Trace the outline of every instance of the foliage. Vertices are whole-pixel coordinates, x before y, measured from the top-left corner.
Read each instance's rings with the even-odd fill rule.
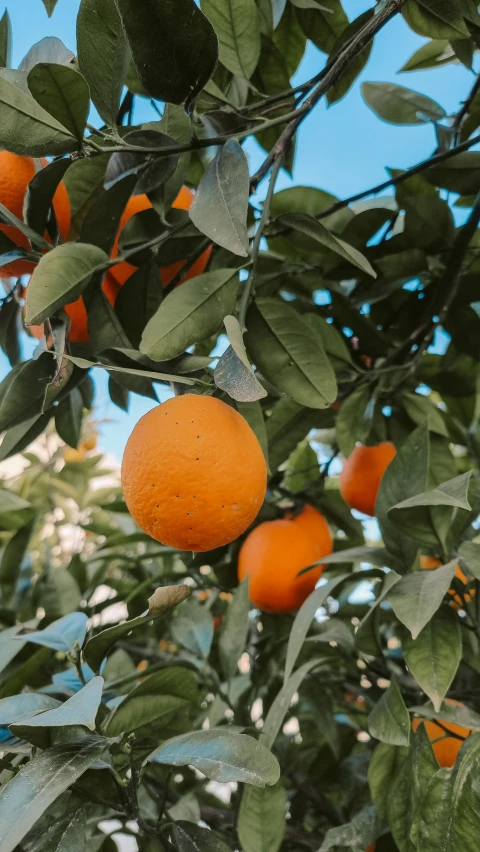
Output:
[[[80,0],[76,57],[56,38],[34,44],[17,70],[10,67],[12,33],[7,11],[0,22],[0,147],[19,155],[53,158],[28,185],[21,220],[0,200],[0,266],[22,259],[32,266],[31,280],[5,279],[0,311],[0,345],[12,368],[0,385],[0,460],[5,463],[0,492],[0,852],[112,852],[118,845],[105,833],[114,818],[142,852],[347,850],[387,852],[474,852],[477,848],[480,721],[480,451],[478,262],[480,193],[480,76],[453,116],[426,95],[392,83],[365,82],[362,97],[379,119],[400,126],[430,126],[436,145],[431,157],[405,171],[392,168],[385,183],[343,200],[311,186],[275,191],[281,168],[294,173],[296,131],[324,97],[333,106],[347,94],[367,62],[372,43],[395,15],[428,40],[404,65],[401,73],[460,62],[469,69],[480,46],[480,15],[475,0],[383,0],[351,22],[337,0]],[[249,606],[247,583],[237,585],[238,542],[198,556],[157,544],[135,526],[123,502],[117,470],[96,452],[92,420],[95,368],[108,370],[110,399],[125,410],[133,393],[157,400],[157,387],[214,395],[238,409],[254,429],[269,463],[269,491],[256,522],[276,520],[309,504],[325,514],[336,539],[321,582],[295,615],[262,614]],[[357,443],[392,442],[397,452],[382,481],[375,506],[381,541],[341,499],[335,474],[338,454],[349,455]],[[435,721],[452,739],[470,731],[453,767],[439,767],[424,725],[412,732],[411,717]],[[62,179],[68,189],[72,214],[69,241],[62,242],[51,201]],[[134,270],[113,306],[102,291],[106,272],[128,261]],[[88,316],[88,342],[74,343],[68,306],[81,296]],[[316,77],[291,87],[309,41],[319,50]],[[251,175],[242,143],[253,136],[265,154],[258,171]],[[31,360],[21,360],[26,332],[42,323],[43,336]],[[150,205],[132,217],[117,236],[130,197],[145,193]],[[171,206],[183,184],[196,190],[190,212]],[[134,107],[140,101],[153,120],[135,126]],[[210,258],[202,274],[183,281],[201,257]],[[421,556],[438,559],[438,570],[421,571]],[[440,334],[449,341],[441,355],[430,347]],[[163,289],[161,271],[178,264]],[[49,16],[58,0],[42,0]]]

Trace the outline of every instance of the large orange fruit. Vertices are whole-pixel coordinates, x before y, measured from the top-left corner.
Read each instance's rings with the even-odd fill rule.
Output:
[[[357,445],[345,461],[339,478],[341,495],[349,507],[367,515],[374,516],[376,500],[381,481],[386,469],[396,454],[395,446],[390,442],[384,442],[374,446]]]
[[[298,577],[299,572],[332,550],[331,537],[323,553],[319,553],[319,545],[301,525],[289,520],[277,520],[262,523],[248,535],[240,550],[238,561],[238,577],[240,582],[249,576],[249,594],[252,604],[261,610],[272,613],[290,613],[296,611],[313,590],[324,569],[321,565]]]
[[[244,418],[234,409],[216,398],[188,394],[168,400],[149,412],[139,420],[128,440],[122,462],[122,481],[125,499],[130,512],[141,528],[156,540],[181,550],[208,551],[234,541],[254,520],[263,502],[266,490],[267,469],[263,453],[257,438]]]
[[[36,160],[6,151],[0,151],[0,202],[19,219],[23,220],[23,207],[27,186],[39,169],[48,165],[48,161],[43,158]],[[67,239],[70,226],[70,205],[66,185],[61,181],[53,198],[53,206],[60,234],[63,240]],[[25,274],[31,274],[33,270],[33,264],[23,260],[17,260],[0,268],[0,276],[7,277],[19,277]],[[0,223],[0,230],[6,234],[16,245],[25,248],[30,248],[29,241],[21,231],[13,226]],[[47,231],[44,237],[50,241]]]
[[[112,251],[112,258],[118,257],[118,250],[120,233],[132,216],[152,207],[147,195],[137,195],[130,198],[126,206],[120,222],[119,232]],[[212,250],[210,245],[205,251],[195,262],[182,279],[180,283],[202,274],[206,267]],[[133,265],[125,261],[119,265],[112,267],[111,271],[118,284],[123,285],[137,268]],[[194,196],[188,187],[183,186],[178,194],[172,206],[177,209],[188,210],[193,200]],[[162,282],[164,287],[168,285],[182,268],[184,261],[178,261],[161,269]]]
[[[465,738],[471,734],[470,730],[457,724],[445,721],[442,721],[440,725],[433,721],[422,720],[417,718],[412,721],[412,729],[414,733],[423,722],[428,736],[432,744],[434,752],[438,762],[441,767],[452,767],[455,763],[459,752]],[[445,699],[446,703],[460,707],[465,705],[452,699]],[[451,737],[446,734],[445,729],[450,732],[456,735]]]
[[[420,556],[420,569],[425,570],[431,570],[440,567],[442,564],[441,560],[431,556],[425,555]],[[459,565],[457,564],[455,573],[455,577],[466,587],[470,582],[470,580],[465,574]],[[460,596],[455,593],[454,589],[450,589],[449,594],[453,599],[451,605],[456,609],[463,607],[464,602]],[[470,602],[475,595],[476,591],[473,589],[470,591],[465,591],[463,595],[466,603]]]
[[[324,516],[317,510],[313,506],[306,504],[301,511],[292,521],[295,525],[303,530],[314,543],[317,549],[317,559],[331,553],[333,548],[333,540],[330,528]]]

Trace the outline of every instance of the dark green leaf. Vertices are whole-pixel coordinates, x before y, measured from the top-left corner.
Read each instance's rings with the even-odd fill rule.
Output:
[[[61,245],[44,255],[35,270],[27,290],[26,309],[26,321],[28,325],[35,325],[45,321],[55,311],[79,297],[87,285],[92,275],[108,265],[108,256],[96,246],[80,243]]]
[[[218,41],[213,27],[192,0],[146,0],[139,6],[137,0],[116,0],[137,73],[143,86],[151,97],[176,104],[190,102],[203,88],[214,72],[218,56]]]
[[[90,103],[90,92],[85,78],[71,67],[65,65],[41,63],[34,66],[28,76],[28,85],[31,93],[37,102],[81,143],[87,120]]]
[[[0,431],[11,428],[25,422],[41,412],[45,393],[54,371],[54,362],[50,355],[44,354],[40,358],[21,364],[10,372],[0,385]]]
[[[327,97],[328,103],[332,104],[337,102],[345,96],[367,63],[374,43],[370,41],[352,62],[351,61],[337,83],[328,90]],[[373,11],[369,9],[353,21],[344,29],[331,50],[330,59],[337,55],[345,46],[348,42],[356,36],[371,19]]]
[[[198,691],[194,674],[187,669],[176,665],[155,673],[145,679],[129,693],[108,719],[106,731],[109,736],[117,736],[122,733],[127,733],[143,726],[152,724],[166,717],[179,712],[189,705],[198,701]]]
[[[34,844],[30,849],[30,852],[84,852],[87,837],[86,814],[85,810],[79,810],[59,822],[55,821],[54,824],[49,826],[36,837]]]
[[[12,30],[10,17],[7,8],[0,20],[0,67],[10,67],[11,63],[12,43]]]
[[[253,0],[201,0],[201,8],[215,29],[219,42],[219,60],[233,75],[249,79],[256,68],[260,55],[260,34],[257,8]]]
[[[250,604],[248,594],[248,581],[243,581],[236,589],[222,624],[219,646],[220,658],[223,671],[226,678],[230,679],[238,673],[238,661],[245,648],[249,629],[249,620]]]
[[[281,300],[270,298],[260,298],[250,308],[247,315],[247,329],[246,342],[249,353],[258,369],[275,387],[288,394],[298,403],[313,408],[325,408],[335,400],[337,393],[335,378],[331,367],[325,357],[321,338],[319,334],[312,335],[307,324],[293,308]]]
[[[212,831],[191,823],[193,822],[176,821],[173,827],[173,833],[179,852],[230,852],[230,847]]]
[[[424,628],[415,640],[409,638],[404,641],[403,646],[405,660],[412,675],[433,703],[435,710],[439,710],[441,703],[449,688],[457,671],[462,655],[462,640],[460,623],[454,611],[447,606],[438,611]]]
[[[353,843],[359,849],[364,849],[368,845],[372,845],[372,841],[376,840],[382,828],[377,816],[375,809],[370,806],[359,811],[349,823],[337,827],[331,828],[327,831],[324,841],[318,852],[327,852],[331,849],[335,849],[339,846],[352,846]]]
[[[431,40],[418,49],[403,66],[399,69],[399,73],[434,68],[453,61],[455,57],[454,52],[446,39],[439,40]]]
[[[65,176],[65,180],[70,200],[71,214],[70,239],[78,239],[84,221],[89,210],[94,203],[104,192],[104,179],[106,168],[109,158],[109,154],[102,154],[93,158],[82,158],[73,162]]]
[[[39,105],[35,99],[10,82],[0,75],[0,146],[17,154],[39,157],[51,154],[60,154],[75,151],[79,143],[73,134]]]
[[[278,852],[282,844],[285,832],[286,810],[286,791],[280,780],[274,786],[261,789],[251,786],[246,787],[243,793],[239,811],[237,828],[240,841],[244,852]]]
[[[30,523],[18,530],[10,539],[3,552],[0,567],[0,586],[7,600],[15,589],[22,563],[26,553],[31,537],[34,525]]]
[[[249,174],[246,156],[238,142],[230,140],[223,147],[208,167],[201,181],[189,212],[191,220],[199,230],[218,244],[237,255],[248,257],[247,215],[249,192]]]
[[[408,746],[410,739],[410,731],[411,727],[409,714],[404,702],[401,692],[396,682],[392,681],[390,686],[372,710],[368,719],[369,733],[376,739],[393,746]]]
[[[225,316],[232,313],[236,299],[237,283],[235,271],[231,269],[218,269],[199,276],[183,283],[182,287],[174,290],[162,303],[145,328],[140,347],[141,352],[156,361],[168,360],[182,353],[191,345],[207,338],[219,328]]]
[[[19,773],[0,792],[0,824],[2,828],[1,852],[12,852],[52,803],[93,764],[99,759],[108,746],[108,740],[100,737],[88,737],[79,741],[54,746],[38,755],[21,769]]]
[[[368,770],[368,781],[373,802],[381,819],[386,819],[389,795],[392,783],[397,776],[408,755],[407,748],[391,746],[381,742],[376,747],[371,757]]]
[[[111,126],[116,123],[122,89],[126,79],[129,60],[129,54],[115,0],[82,0],[77,18],[77,38],[79,67],[89,86],[93,102],[103,120]]]
[[[202,606],[195,598],[191,598],[181,609],[173,621],[172,630],[175,640],[189,651],[207,659],[211,648],[214,632],[213,618],[211,612],[206,606]]]
[[[55,414],[55,425],[60,438],[71,447],[77,447],[81,432],[83,409],[83,402],[82,395],[76,387],[59,405]]]
[[[348,25],[348,19],[339,0],[326,0],[310,5],[308,0],[292,0],[297,7],[297,16],[300,24],[306,36],[322,51],[327,54],[331,53],[338,40]]]
[[[410,27],[419,34],[434,39],[460,39],[469,37],[469,31],[463,18],[458,9],[458,5],[447,0],[409,0],[408,4],[402,11],[403,16]]]
[[[413,639],[416,639],[425,626],[439,608],[448,590],[455,575],[456,565],[456,559],[451,562],[435,570],[422,570],[407,574],[398,581],[389,593],[388,599],[397,617],[410,631]]]
[[[43,234],[47,226],[52,210],[53,198],[58,186],[71,162],[68,157],[54,161],[43,168],[39,169],[28,185],[24,201],[24,217],[26,224],[39,234]]]
[[[426,790],[432,776],[437,771],[438,765],[429,738],[423,726],[415,734],[407,759],[396,774],[387,781],[386,794],[387,800],[386,811],[393,835],[400,848],[413,852],[417,842],[419,813]]]
[[[133,346],[139,346],[144,328],[159,308],[163,298],[162,282],[157,264],[153,261],[140,267],[122,286],[115,302],[115,311]]]
[[[433,100],[412,90],[390,83],[376,83],[364,82],[362,86],[362,93],[365,101],[380,118],[390,123],[403,125],[420,124],[430,120],[437,121],[445,117],[446,113],[444,109]]]
[[[468,151],[459,154],[444,164],[440,164],[429,169],[425,172],[425,176],[432,184],[458,193],[462,195],[467,194],[473,194],[480,190],[480,152],[474,151]]]
[[[365,416],[370,394],[369,386],[361,386],[347,397],[342,403],[337,416],[336,425],[336,435],[339,448],[343,455],[347,458],[353,451],[357,442],[365,438],[368,430],[368,424]]]
[[[237,408],[239,412],[246,420],[258,439],[263,451],[265,458],[268,464],[268,440],[265,420],[260,402],[237,402]],[[1,457],[1,448],[0,450],[0,459]]]
[[[261,788],[275,784],[279,778],[279,766],[276,758],[263,746],[253,738],[244,734],[236,733],[223,729],[213,729],[193,732],[170,739],[150,754],[147,760],[165,765],[176,766],[190,765],[202,772],[210,779],[223,783],[235,781],[254,785]]]

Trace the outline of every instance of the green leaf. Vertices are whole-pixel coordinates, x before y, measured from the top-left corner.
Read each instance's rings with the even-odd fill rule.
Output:
[[[192,766],[211,779],[223,783],[235,781],[250,784],[262,788],[268,785],[273,785],[278,781],[280,773],[278,762],[271,752],[253,738],[244,734],[236,733],[223,729],[208,730],[193,732],[170,739],[150,754],[147,760],[170,766]]]
[[[47,695],[32,692],[8,697],[0,700],[0,726],[4,727],[36,714],[59,707],[61,702]]]
[[[102,250],[95,246],[79,243],[60,245],[42,257],[34,272],[27,290],[26,307],[26,325],[34,325],[42,323],[58,309],[78,298],[86,287],[92,275],[108,265],[109,258]]]
[[[214,72],[218,56],[218,43],[215,31],[208,20],[192,0],[148,0],[139,5],[137,0],[116,0],[117,5],[138,76],[144,88],[151,97],[175,104],[190,103],[203,88]]]
[[[281,463],[287,459],[296,446],[308,433],[310,429],[324,426],[332,426],[334,422],[331,410],[321,410],[308,409],[285,396],[279,400],[274,406],[271,414],[266,421],[266,427],[269,450],[269,461],[272,473],[276,472]]]
[[[25,421],[18,426],[7,430],[0,446],[0,462],[24,450],[44,431],[50,420],[52,415],[51,410],[39,415],[37,415]]]
[[[183,283],[181,288],[175,289],[162,303],[145,328],[140,346],[140,351],[154,360],[161,361],[173,358],[182,353],[191,345],[207,338],[217,331],[226,315],[232,313],[235,306],[237,286],[237,276],[233,269],[218,269],[199,276]]]
[[[246,787],[243,793],[238,817],[237,830],[241,845],[244,852],[278,852],[282,844],[285,832],[287,798],[285,789],[281,781],[273,786],[262,789],[251,786]]]
[[[112,126],[116,123],[122,89],[125,82],[130,58],[119,14],[114,0],[82,0],[77,18],[77,39],[79,67],[89,86],[93,102],[101,117],[107,125]]]
[[[458,9],[458,4],[452,3],[448,0],[409,0],[407,6],[403,8],[402,13],[407,23],[416,33],[434,39],[461,39],[469,37],[469,31],[463,18]]]
[[[172,623],[172,632],[176,641],[192,653],[199,655],[206,659],[209,655],[213,639],[214,631],[213,617],[209,608],[199,603],[195,598],[191,598],[182,608],[176,616]]]
[[[365,272],[369,275],[376,277],[376,273],[368,261],[357,249],[341,240],[333,234],[321,223],[308,214],[296,213],[281,215],[276,221],[280,225],[290,228],[306,235],[328,249],[341,257],[349,263]]]
[[[42,63],[34,66],[28,76],[28,85],[31,93],[37,102],[81,143],[86,125],[90,103],[90,92],[85,78],[71,67],[52,63]]]
[[[234,316],[225,316],[224,323],[230,344],[219,360],[214,372],[214,378],[216,386],[228,393],[230,397],[241,402],[253,402],[267,396],[267,392],[256,378],[248,359],[243,340],[242,330],[238,321]]]
[[[83,409],[83,401],[82,396],[77,387],[59,404],[55,414],[55,425],[60,438],[71,447],[77,447],[81,432]]]
[[[404,849],[410,852],[417,849],[418,824],[420,808],[428,785],[438,766],[429,738],[423,726],[414,735],[407,759],[393,777],[387,780],[386,794],[387,798],[386,813],[393,835],[400,849]]]
[[[468,501],[468,488],[472,472],[470,471],[445,483],[430,491],[421,493],[399,503],[388,511],[388,517],[390,521],[407,535],[426,546],[432,546],[445,545],[445,537],[448,533],[454,516],[458,516],[460,509],[466,512],[470,509]],[[452,511],[440,510],[440,507],[451,507]],[[442,523],[445,516],[446,522]]]
[[[328,103],[331,104],[335,103],[342,99],[348,92],[367,63],[373,46],[372,39],[363,49],[356,58],[351,61],[337,83],[328,90],[327,97]],[[363,28],[370,20],[373,14],[373,10],[369,9],[354,20],[345,28],[332,48],[329,59],[333,59]]]
[[[329,829],[326,833],[324,841],[318,852],[327,852],[331,849],[340,846],[350,846],[355,845],[357,849],[363,849],[370,845],[377,839],[382,827],[378,820],[375,809],[370,806],[359,811],[349,823]]]
[[[60,706],[35,715],[10,725],[10,730],[14,735],[38,745],[43,748],[49,745],[48,734],[48,728],[67,728],[73,726],[79,726],[87,728],[91,731],[95,730],[96,717],[101,701],[104,681],[102,677],[94,677],[89,683],[73,695]]]
[[[308,0],[292,0],[297,8],[297,17],[305,35],[314,43],[317,48],[327,54],[331,53],[339,38],[347,27],[349,23],[348,18],[339,0],[322,0],[317,4],[310,6]]]
[[[248,257],[247,216],[249,192],[249,174],[247,158],[241,146],[234,140],[228,140],[209,165],[198,187],[197,193],[189,210],[190,219],[197,228],[216,243],[231,252],[242,257]]]
[[[23,91],[4,77],[0,75],[0,146],[17,154],[38,157],[54,154],[68,153],[76,150],[78,146],[78,141],[72,133],[40,106],[34,98]]]
[[[432,167],[424,173],[427,180],[435,186],[438,186],[463,195],[470,195],[477,192],[480,188],[480,152],[474,151],[468,151],[459,154],[448,161]]]
[[[27,632],[17,635],[23,642],[27,641],[68,653],[77,642],[80,648],[85,640],[88,617],[83,613],[75,612],[69,614],[54,622],[47,627],[40,631]]]
[[[408,755],[408,748],[391,746],[381,741],[373,751],[368,768],[368,781],[373,802],[381,819],[386,819],[389,796],[393,781],[398,775]]]
[[[137,627],[142,626],[164,615],[170,609],[176,606],[191,595],[191,589],[183,584],[182,586],[168,586],[160,587],[149,600],[149,606],[147,614],[106,629],[89,639],[84,650],[84,658],[93,671],[98,671],[103,660],[116,642],[128,634]]]
[[[35,839],[34,845],[30,848],[31,852],[84,852],[87,837],[86,812],[82,809],[70,814],[64,819],[59,822],[57,820],[38,835]]]
[[[122,216],[134,188],[136,180],[135,176],[130,175],[117,182],[109,189],[100,195],[100,197],[94,200],[83,221],[80,234],[80,242],[96,245],[108,255],[111,254],[115,241],[121,226]]]
[[[17,496],[14,492],[0,489],[0,530],[14,530],[22,527],[32,519],[34,513],[30,503]]]
[[[392,681],[391,685],[382,696],[371,712],[368,718],[368,727],[371,736],[385,743],[395,746],[409,746],[411,726],[409,714],[404,702],[401,692],[396,682]]]
[[[412,675],[433,703],[435,710],[439,710],[441,703],[449,688],[457,671],[462,655],[462,640],[460,623],[454,611],[447,606],[438,611],[420,633],[416,639],[407,638],[403,644],[404,658]]]
[[[82,158],[73,162],[65,175],[65,182],[69,196],[71,211],[71,222],[69,239],[78,239],[84,221],[89,210],[97,198],[104,194],[104,179],[106,168],[109,158],[109,154],[102,154],[93,158]]]
[[[421,570],[410,573],[401,578],[389,592],[388,600],[398,618],[409,630],[413,639],[417,637],[439,608],[448,590],[455,575],[456,565],[456,560],[434,570]]]
[[[12,42],[12,31],[11,20],[7,8],[0,20],[0,68],[9,68],[11,64]]]
[[[418,547],[412,540],[394,526],[388,516],[388,510],[402,500],[425,491],[429,466],[429,436],[426,428],[419,427],[407,438],[386,470],[381,482],[376,503],[376,514],[384,542],[388,550],[402,561],[409,571],[412,567]]]
[[[346,579],[347,575],[341,575],[331,580],[325,585],[315,590],[311,594],[302,605],[295,618],[290,634],[287,649],[284,676],[284,685],[287,683],[291,676],[309,630],[316,613],[326,600],[342,582]]]
[[[325,360],[322,341],[319,335],[312,335],[308,326],[300,315],[284,301],[271,298],[259,298],[250,308],[247,315],[247,327],[246,342],[248,351],[261,374],[277,388],[283,392],[289,394],[297,403],[313,408],[325,408],[335,400],[337,392],[333,371],[325,367]]]
[[[28,185],[24,201],[24,220],[27,225],[39,234],[44,234],[52,209],[53,198],[58,186],[71,162],[68,158],[62,158],[52,162],[43,168],[39,169]]]
[[[262,448],[265,458],[268,464],[268,441],[266,424],[262,408],[259,402],[237,402],[236,408],[245,419],[255,434]],[[1,448],[0,450],[0,461],[1,459]]]
[[[449,437],[449,433],[443,412],[429,399],[419,394],[404,392],[402,396],[402,403],[407,414],[416,425],[428,424],[429,430],[445,437]],[[420,199],[430,199],[430,194],[405,201],[406,217],[406,233],[411,226],[415,226],[415,233],[420,240],[428,242],[433,237],[433,233],[430,215],[434,216],[434,229],[441,218],[442,213],[438,210],[436,202],[432,205],[423,201],[417,206]],[[426,228],[424,229],[417,217],[420,207],[425,215]],[[413,202],[415,206],[414,221],[412,221]],[[441,204],[446,204],[436,197]],[[410,218],[408,230],[407,222]],[[451,215],[450,208],[448,208],[450,217]],[[445,246],[445,240],[441,243]]]
[[[7,600],[14,591],[23,560],[25,556],[32,535],[33,527],[33,523],[29,523],[17,531],[9,540],[3,552],[0,565],[0,587]]]
[[[57,5],[58,0],[42,0],[43,3],[47,12],[47,14],[50,18]]]
[[[467,738],[459,753],[456,763],[452,770],[442,769],[435,774],[429,783],[421,809],[418,839],[418,848],[425,852],[443,852],[449,850],[462,850],[462,852],[475,852],[478,846],[477,815],[478,811],[477,792],[477,780],[480,767],[480,735],[476,734]]]
[[[201,0],[201,8],[215,29],[219,42],[219,60],[234,75],[247,79],[251,77],[258,63],[261,48],[258,12],[254,0]]]
[[[376,83],[364,82],[361,88],[363,97],[368,106],[384,121],[395,124],[404,125],[422,124],[428,121],[438,121],[446,116],[445,110],[433,100],[414,91],[392,83]]]
[[[144,680],[131,691],[113,712],[106,724],[106,732],[111,738],[123,733],[128,733],[146,725],[150,725],[179,712],[198,700],[198,690],[194,673],[180,666],[172,666],[153,674]]]
[[[220,661],[225,678],[229,680],[238,673],[238,661],[245,648],[249,630],[249,620],[250,604],[248,594],[248,581],[244,580],[236,589],[223,621],[220,636],[219,645]]]
[[[304,56],[307,44],[306,38],[298,21],[293,2],[287,5],[287,6],[279,24],[273,35],[273,41],[282,56],[287,69],[287,73],[290,78],[295,74]]]
[[[370,396],[370,391],[368,386],[363,385],[355,390],[344,400],[343,400],[336,419],[336,436],[338,445],[341,452],[346,458],[353,452],[357,442],[365,438],[368,427],[366,420],[366,412]]]
[[[467,569],[476,579],[480,579],[480,543],[465,541],[461,543],[459,550],[459,555],[462,565],[466,567]]]
[[[181,821],[177,821],[173,827],[173,835],[179,852],[230,852],[230,847],[217,835],[212,831],[189,822]]]
[[[399,70],[399,73],[426,69],[435,68],[447,63],[454,61],[455,55],[453,50],[446,39],[434,39],[421,46]]]
[[[314,668],[325,662],[322,658],[310,660],[295,670],[284,683],[271,705],[265,720],[261,736],[261,741],[267,748],[271,749],[282,726],[284,720],[294,696],[297,692],[307,674]],[[322,592],[325,587],[322,587]]]
[[[115,302],[115,311],[133,346],[138,347],[145,327],[148,322],[154,315],[158,309],[163,299],[163,291],[159,268],[155,262],[151,262],[140,267],[125,283],[121,288]]]
[[[2,789],[0,796],[0,852],[12,852],[53,802],[90,767],[99,759],[108,746],[108,740],[100,737],[88,737],[79,741],[54,746],[41,753],[23,767]]]
[[[474,731],[480,731],[480,714],[473,711],[463,705],[459,706],[444,702],[438,711],[428,705],[414,706],[409,708],[409,712],[424,719],[435,721],[438,720],[447,723],[453,723]]]

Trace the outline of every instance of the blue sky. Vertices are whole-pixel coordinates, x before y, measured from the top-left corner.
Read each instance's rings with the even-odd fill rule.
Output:
[[[321,103],[304,123],[299,133],[293,183],[315,186],[344,197],[385,180],[385,167],[405,168],[430,155],[435,147],[433,128],[427,126],[399,127],[381,122],[363,102],[360,91],[361,81],[389,81],[417,90],[435,99],[449,112],[455,112],[473,83],[472,74],[460,65],[449,65],[439,69],[397,75],[398,70],[425,40],[410,31],[401,18],[397,17],[387,25],[376,41],[369,63],[354,87],[343,101],[330,108]],[[58,36],[75,52],[75,20],[80,0],[60,0],[52,17],[48,18],[41,0],[11,0],[6,5],[12,20],[14,41],[14,64],[15,68],[31,45],[45,36]],[[129,433],[140,416],[152,407],[151,402],[131,394],[130,412],[126,415],[109,403],[105,370],[96,372],[97,401],[96,418],[108,421],[101,426],[101,448],[115,453],[120,460]],[[325,57],[310,45],[294,81],[299,83],[313,76],[323,65]],[[372,6],[371,0],[343,0],[344,8],[351,19]],[[248,142],[246,148],[253,172],[261,161],[261,154],[255,143]],[[278,189],[292,185],[292,180],[283,172],[277,184]],[[0,372],[3,376],[8,369],[5,358],[0,356]],[[31,347],[28,340],[24,350],[25,358],[30,354]],[[140,108],[135,120],[143,120]]]

